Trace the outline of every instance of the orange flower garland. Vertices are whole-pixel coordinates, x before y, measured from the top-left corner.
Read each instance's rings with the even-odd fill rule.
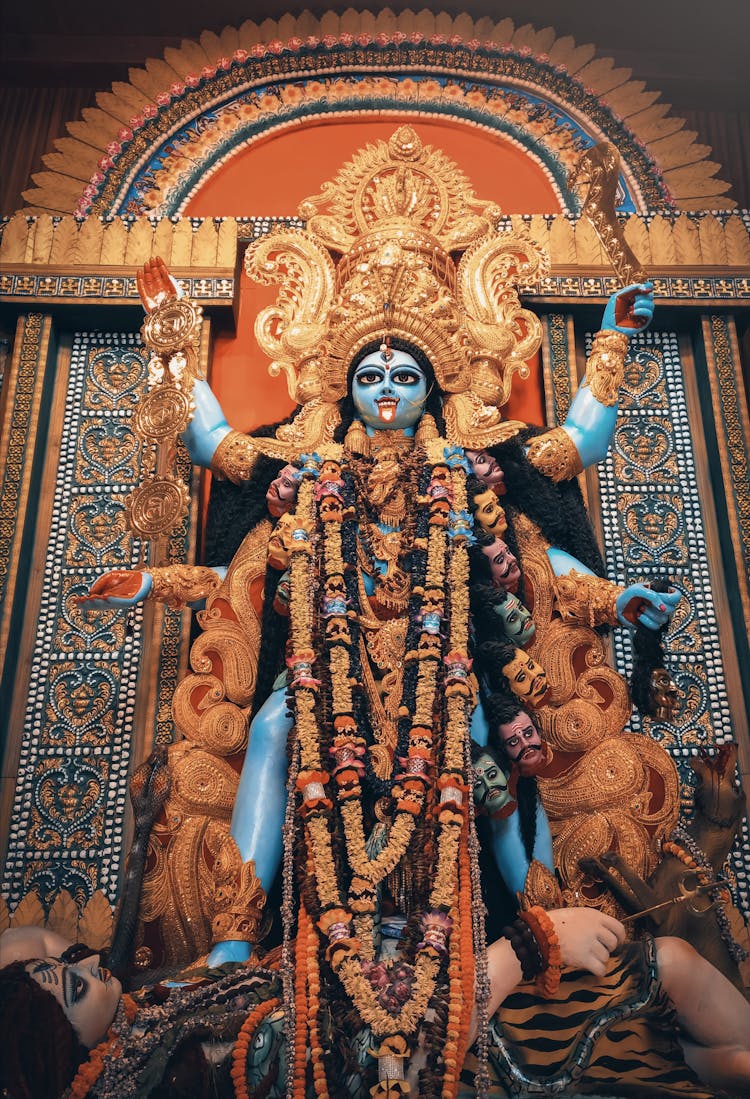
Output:
[[[562,957],[559,940],[551,919],[546,911],[537,905],[520,912],[519,916],[531,929],[537,942],[545,967],[536,980],[535,986],[540,995],[550,999],[557,991],[560,984],[562,968]]]
[[[266,1017],[281,1006],[281,999],[273,998],[256,1006],[244,1022],[238,1034],[232,1054],[232,1066],[230,1074],[233,1082],[236,1099],[249,1099],[246,1075],[246,1063],[249,1046],[259,1026]]]
[[[399,1043],[399,1060],[409,1059],[407,1037],[418,1032],[445,960],[448,964],[450,1040],[446,1049],[446,1099],[455,1095],[473,1000],[473,957],[470,878],[468,871],[465,746],[469,731],[468,648],[469,614],[467,541],[471,527],[467,520],[464,454],[439,439],[429,444],[433,485],[444,488],[429,499],[424,590],[414,590],[424,609],[415,620],[422,625],[417,649],[405,657],[417,663],[415,698],[406,757],[390,788],[395,807],[386,840],[372,859],[367,855],[361,782],[367,745],[353,720],[352,638],[349,630],[341,526],[347,515],[340,487],[341,448],[305,457],[295,519],[290,608],[291,680],[301,769],[297,783],[313,876],[321,911],[317,926],[328,944],[325,955],[363,1021],[380,1041],[381,1081],[372,1091],[374,1099],[407,1087],[402,1078],[382,1074],[396,1071],[392,1043]],[[416,948],[410,997],[398,1011],[383,1008],[363,966],[372,953],[374,890],[404,859],[426,806],[429,787],[440,791],[436,808],[436,862],[421,941]],[[317,932],[301,904],[297,948],[297,1038],[295,1044],[295,1099],[302,1099],[306,1033],[314,1047],[319,1044],[317,1010],[319,987]],[[315,698],[318,685],[313,664],[322,657],[313,646],[314,593],[320,589],[332,707],[331,774],[324,769]],[[446,663],[446,727],[440,741],[440,776],[435,788],[437,755],[433,727],[443,643],[437,624],[445,617],[446,594],[451,599]],[[342,822],[351,884],[346,903],[341,896],[329,818],[334,811]],[[327,1096],[327,1084],[321,1051],[312,1048],[315,1094]],[[319,485],[311,483],[325,462],[326,469]],[[459,874],[468,894],[460,899]],[[446,511],[446,493],[454,510]],[[325,791],[332,785],[335,800]],[[305,991],[310,1002],[299,1002]]]

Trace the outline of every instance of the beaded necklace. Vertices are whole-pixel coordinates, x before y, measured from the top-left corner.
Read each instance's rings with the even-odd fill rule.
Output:
[[[707,886],[715,882],[715,873],[704,852],[683,826],[677,825],[672,834],[669,841],[665,841],[662,845],[664,852],[673,856],[689,869],[694,871],[701,885]],[[727,890],[716,883],[715,889],[710,890],[710,896],[715,906],[714,910],[721,937],[732,959],[737,965],[748,957],[747,952],[733,936],[731,926],[725,910],[723,901],[727,899]]]

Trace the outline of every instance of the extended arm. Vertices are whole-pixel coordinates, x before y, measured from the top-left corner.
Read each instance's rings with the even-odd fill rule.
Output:
[[[236,482],[244,480],[250,476],[257,454],[246,436],[230,428],[220,404],[204,379],[196,378],[193,383],[192,394],[194,409],[190,422],[181,435],[193,463]],[[184,295],[160,256],[147,261],[136,277],[139,294],[146,313],[150,315]]]
[[[671,619],[681,598],[681,593],[675,589],[665,592],[656,592],[644,583],[638,583],[625,587],[597,576],[573,556],[555,546],[547,551],[555,578],[555,596],[558,610],[564,619],[573,623],[592,626],[620,624],[634,630],[638,624],[657,631]]]
[[[171,566],[137,570],[116,569],[105,573],[92,584],[87,595],[78,601],[89,609],[99,610],[111,607],[120,609],[132,607],[148,597],[178,609],[188,606],[194,609],[202,609],[209,594],[219,587],[227,571],[225,566],[210,567],[178,564]]]
[[[563,425],[541,435],[532,441],[529,448],[529,460],[553,480],[558,481],[575,476],[589,466],[602,460],[607,453],[617,420],[619,389],[622,381],[625,357],[631,334],[646,329],[653,316],[652,286],[649,282],[628,287],[611,296],[604,313],[601,330],[595,337],[586,372]]]

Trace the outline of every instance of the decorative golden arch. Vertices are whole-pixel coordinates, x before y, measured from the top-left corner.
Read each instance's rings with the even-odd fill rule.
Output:
[[[130,80],[97,95],[97,107],[86,110],[44,159],[46,170],[33,176],[35,186],[24,194],[28,212],[95,214],[178,214],[196,186],[241,148],[273,130],[317,118],[389,109],[463,119],[469,124],[503,132],[541,162],[562,193],[562,208],[575,211],[575,202],[565,190],[565,173],[586,145],[605,138],[615,142],[623,158],[623,181],[632,198],[631,209],[718,209],[736,205],[723,197],[730,185],[716,177],[720,166],[708,159],[710,152],[660,98],[607,57],[598,57],[594,45],[580,45],[550,28],[516,27],[510,19],[473,21],[469,16],[385,11],[326,13],[320,20],[306,13],[203,34],[130,72]],[[537,110],[524,105],[527,91],[544,105]]]

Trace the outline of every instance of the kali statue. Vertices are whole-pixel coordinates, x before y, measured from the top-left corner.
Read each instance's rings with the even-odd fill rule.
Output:
[[[625,683],[606,663],[602,627],[661,629],[681,595],[606,580],[575,477],[608,451],[630,335],[647,327],[654,308],[649,284],[629,286],[610,299],[579,390],[563,425],[542,431],[502,417],[512,378],[541,344],[541,322],[519,304],[517,289],[545,273],[545,256],[521,231],[496,228],[499,209],[476,198],[458,168],[403,126],[391,138],[360,152],[322,192],[299,207],[307,229],[278,231],[251,244],[244,261],[251,278],[280,284],[279,300],[256,319],[256,337],[298,405],[289,421],[246,435],[232,429],[206,382],[181,370],[187,358],[169,318],[187,306],[161,260],[149,262],[139,277],[154,388],[169,374],[193,404],[182,438],[194,463],[213,472],[207,568],[182,565],[106,574],[90,588],[89,607],[128,607],[146,598],[195,607],[202,630],[173,703],[172,791],[153,836],[141,907],[144,940],[158,959],[180,964],[209,951],[208,966],[260,961],[272,914],[283,943],[283,1002],[276,1017],[259,1015],[250,1047],[287,1051],[264,1065],[264,1094],[396,1096],[515,1093],[538,1075],[611,1087],[610,1055],[631,1086],[703,1092],[677,1052],[655,966],[664,961],[663,985],[701,1048],[722,1045],[707,1023],[697,1032],[685,983],[694,959],[684,942],[634,943],[615,956],[625,934],[615,903],[578,865],[614,848],[646,877],[677,820],[678,780],[669,756],[646,736],[623,732],[631,708]],[[540,996],[562,1028],[553,1054],[540,1053]],[[564,1029],[580,993],[596,1044]],[[531,981],[524,995],[506,998],[520,981]],[[688,1054],[702,1073],[709,1054]],[[693,968],[698,981],[725,980]]]

